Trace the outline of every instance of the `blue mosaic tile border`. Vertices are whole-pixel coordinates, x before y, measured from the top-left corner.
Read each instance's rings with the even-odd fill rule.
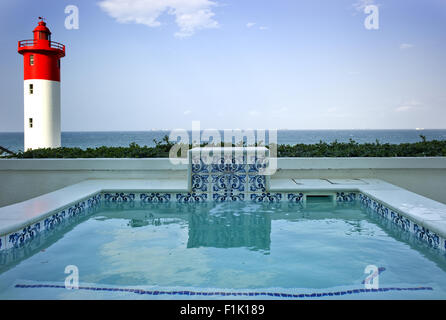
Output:
[[[194,173],[191,177],[191,192],[201,192],[214,193],[230,191],[245,192],[266,192],[266,178],[264,175],[260,175],[241,173],[207,174],[198,174]]]
[[[337,192],[336,195],[336,201],[339,202],[355,202],[357,198],[357,193],[353,192]]]
[[[139,198],[140,198],[141,201],[147,203],[162,203],[169,202],[171,198],[171,194],[167,193],[149,193],[151,194],[142,193]]]
[[[20,247],[28,242],[53,229],[59,225],[73,219],[79,215],[84,213],[87,209],[94,208],[100,204],[102,195],[101,194],[97,194],[87,199],[82,200],[68,207],[62,208],[57,212],[46,217],[41,220],[14,232],[8,234],[2,237],[2,245],[0,250],[7,250],[7,249]]]
[[[444,251],[446,251],[446,240],[434,232],[414,222],[402,214],[398,212],[393,211],[377,201],[359,192],[358,198],[361,205],[366,208],[376,213],[385,219],[391,222],[402,230],[408,232],[412,234],[418,239],[425,243],[430,247]]]
[[[125,292],[143,295],[158,296],[164,295],[175,296],[207,296],[211,297],[236,296],[245,296],[252,297],[256,296],[267,297],[295,299],[309,298],[332,297],[356,294],[369,293],[381,293],[395,291],[433,291],[433,287],[393,287],[373,289],[355,289],[339,291],[320,292],[310,293],[271,292],[265,291],[219,291],[215,292],[209,291],[201,291],[189,290],[179,291],[173,290],[169,291],[165,290],[148,290],[128,288],[98,287],[79,286],[78,290],[102,291],[115,292]],[[65,285],[39,284],[33,284],[29,285],[25,284],[16,284],[14,288],[39,288],[66,289]]]
[[[273,203],[280,202],[303,203],[304,193],[300,192],[287,192],[283,193],[279,192],[275,192],[271,193],[267,192],[245,193],[232,190],[210,193],[197,192],[185,193],[162,193],[158,192],[138,193],[104,193],[103,198],[105,202],[116,203],[130,203],[140,201],[146,203],[166,203],[170,202],[187,203],[198,203],[212,201],[218,202],[233,201],[243,201],[264,202]]]

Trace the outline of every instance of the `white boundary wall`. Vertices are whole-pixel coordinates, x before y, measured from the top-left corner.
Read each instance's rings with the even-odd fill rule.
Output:
[[[0,207],[22,201],[89,179],[187,179],[187,164],[175,165],[171,164],[169,159],[20,159],[0,159]],[[373,178],[380,179],[440,202],[446,203],[446,157],[424,158],[278,158],[278,170],[272,178],[320,179],[337,178]]]

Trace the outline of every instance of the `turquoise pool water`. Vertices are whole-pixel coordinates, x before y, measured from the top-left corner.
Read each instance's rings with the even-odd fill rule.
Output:
[[[446,299],[446,260],[443,254],[428,248],[408,234],[387,224],[374,213],[365,211],[355,204],[314,203],[303,206],[296,204],[262,204],[246,202],[229,203],[181,204],[101,204],[94,213],[83,217],[75,224],[56,231],[36,249],[23,248],[1,254],[0,277],[0,299],[15,298],[85,298],[88,291],[88,298],[121,298],[108,289],[107,296],[90,288],[155,288],[163,293],[163,299],[182,298],[172,291],[190,290],[194,292],[249,292],[322,293],[364,289],[365,269],[369,264],[380,268],[379,288],[393,288],[392,292],[366,293],[350,292],[345,298],[386,298]],[[68,290],[61,288],[67,276],[64,272],[67,265],[75,265],[79,273],[79,285],[90,290]],[[129,294],[126,298],[155,298],[151,295]],[[427,290],[395,290],[399,288],[420,288],[431,288]]]

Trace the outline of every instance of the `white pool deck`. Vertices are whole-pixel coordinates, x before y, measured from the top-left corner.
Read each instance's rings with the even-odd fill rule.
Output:
[[[378,179],[271,179],[268,192],[299,192],[308,193],[345,191],[360,192],[393,210],[400,212],[413,221],[445,238],[446,234],[446,205],[401,188]],[[178,192],[185,193],[189,192],[187,179],[119,179],[115,180],[109,179],[89,179],[84,181],[32,199],[0,208],[0,235],[5,235],[38,221],[56,212],[62,208],[76,203],[100,192],[159,192],[174,193]]]

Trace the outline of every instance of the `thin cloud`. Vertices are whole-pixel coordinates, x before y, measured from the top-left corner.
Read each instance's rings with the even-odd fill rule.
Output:
[[[246,25],[247,28],[252,28],[256,25],[258,24],[254,22],[248,22]],[[258,30],[268,30],[269,28],[265,26],[260,26],[259,25]]]
[[[151,27],[158,27],[162,24],[158,19],[162,14],[166,13],[175,17],[175,21],[180,30],[174,34],[177,37],[188,37],[193,35],[197,30],[213,28],[217,28],[220,24],[214,19],[215,13],[211,10],[218,3],[208,0],[104,0],[99,2],[100,8],[110,16],[115,19],[120,23],[131,23],[142,24]]]
[[[405,50],[405,49],[409,49],[413,47],[414,47],[414,45],[409,43],[404,43],[400,44],[400,49]]]
[[[397,112],[405,112],[415,110],[422,108],[422,104],[419,102],[415,100],[411,100],[403,103],[394,110]]]
[[[405,105],[401,106],[400,106],[396,108],[396,111],[399,112],[404,112],[412,110],[416,107],[413,106]]]
[[[188,115],[192,113],[192,111],[190,110],[186,110],[182,113],[185,115]]]
[[[259,116],[260,114],[261,113],[256,110],[250,110],[249,113],[250,116]]]

